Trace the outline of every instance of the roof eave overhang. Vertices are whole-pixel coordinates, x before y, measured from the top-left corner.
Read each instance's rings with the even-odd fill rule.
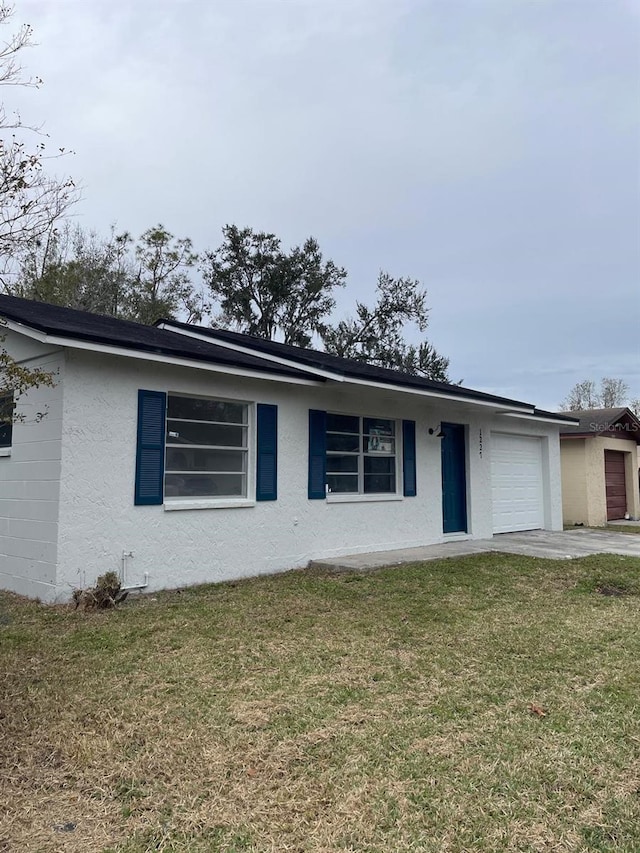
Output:
[[[45,344],[114,355],[199,369],[212,372],[298,385],[321,386],[328,380],[349,385],[387,391],[468,406],[488,408],[503,416],[524,418],[540,422],[574,425],[576,420],[562,420],[547,418],[535,414],[535,407],[524,403],[520,408],[512,402],[466,396],[463,390],[459,393],[410,386],[403,384],[380,382],[345,376],[338,372],[323,370],[275,355],[262,353],[258,357],[253,349],[228,342],[219,338],[183,329],[168,322],[158,323],[158,328],[251,356],[272,364],[309,374],[309,378],[282,375],[212,362],[108,344],[49,333],[3,317],[3,323],[6,328]]]
[[[514,402],[504,403],[465,396],[464,393],[453,393],[392,383],[386,383],[351,377],[335,371],[330,371],[308,366],[297,361],[268,353],[260,352],[259,357],[274,363],[314,374],[330,380],[350,385],[364,386],[372,389],[392,391],[411,395],[496,409],[514,409]],[[230,342],[213,334],[203,334],[166,321],[162,321],[157,324],[158,328],[176,332],[195,339],[225,347],[232,350],[255,356],[256,352],[253,348]],[[515,410],[524,414],[533,414],[534,406],[524,406]]]
[[[610,438],[633,441],[640,445],[640,435],[637,436],[627,431],[619,430],[597,430],[599,431],[577,432],[566,432],[560,434],[561,440],[580,439]]]
[[[212,335],[206,335],[163,320],[157,324],[157,328],[172,332],[207,343],[223,347],[227,349],[260,358],[272,363],[291,368],[323,378],[339,382],[343,381],[343,375],[336,371],[328,371],[268,353],[260,352],[258,356],[254,349],[230,342]]]
[[[192,358],[173,356],[165,353],[122,347],[47,333],[15,321],[3,318],[2,323],[5,328],[47,345],[71,348],[166,364],[194,368],[211,372],[279,382],[289,384],[316,386],[324,384],[320,379],[289,376],[227,365]]]
[[[505,404],[494,401],[465,396],[464,393],[457,394],[423,388],[377,382],[348,377],[344,379],[345,384],[349,384],[410,394],[416,396],[473,406],[478,406],[500,411],[506,410],[520,414],[524,416],[533,414],[533,407],[524,407],[514,410],[513,403]]]
[[[549,417],[538,414],[534,411],[528,413],[524,413],[517,410],[501,412],[500,414],[505,417],[519,418],[557,425],[559,427],[566,425],[573,426],[576,422],[572,419],[565,420],[563,419]]]

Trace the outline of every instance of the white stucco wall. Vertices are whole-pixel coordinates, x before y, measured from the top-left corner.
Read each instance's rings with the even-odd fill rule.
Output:
[[[16,413],[24,416],[24,421],[14,423],[10,455],[0,455],[0,587],[46,601],[54,599],[57,594],[56,579],[61,452],[64,353],[7,331],[4,345],[18,361],[31,368],[39,367],[55,375],[55,386],[32,389],[17,400]]]
[[[427,432],[444,420],[467,424],[468,462],[468,534],[481,539],[492,536],[490,472],[490,433],[492,429],[543,436],[548,464],[545,477],[546,527],[562,529],[558,427],[493,415],[492,410],[452,403],[437,403],[407,394],[340,387],[311,387],[248,379],[69,350],[65,367],[65,380],[57,598],[66,599],[75,587],[92,583],[100,573],[120,569],[123,550],[135,552],[128,564],[128,582],[140,582],[148,572],[150,590],[243,577],[306,565],[310,559],[359,552],[412,546],[443,541],[441,499],[440,440]],[[278,404],[279,426],[278,500],[244,507],[172,511],[157,506],[137,507],[133,504],[135,463],[137,396],[139,388]],[[417,498],[344,503],[307,500],[308,408],[416,420]]]

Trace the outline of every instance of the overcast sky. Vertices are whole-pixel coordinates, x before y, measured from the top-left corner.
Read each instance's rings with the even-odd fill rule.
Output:
[[[29,71],[45,79],[40,91],[18,90],[24,119],[44,123],[54,144],[75,149],[67,169],[85,188],[76,216],[82,224],[106,232],[111,223],[137,234],[160,221],[177,236],[190,236],[199,250],[217,246],[225,222],[276,232],[288,247],[314,234],[326,255],[349,270],[348,288],[339,298],[339,315],[348,313],[356,298],[371,300],[379,269],[420,279],[428,290],[431,315],[429,338],[451,361],[451,376],[467,385],[554,409],[575,381],[609,375],[626,379],[634,396],[640,396],[640,3],[635,0],[170,0],[18,0],[15,20],[32,23],[38,45],[25,56]]]

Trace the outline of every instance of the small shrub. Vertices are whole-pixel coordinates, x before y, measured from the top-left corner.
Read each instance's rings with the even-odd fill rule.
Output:
[[[128,592],[122,591],[119,576],[111,570],[98,578],[94,587],[74,590],[73,597],[76,609],[80,607],[84,609],[104,609],[111,608],[126,599]]]

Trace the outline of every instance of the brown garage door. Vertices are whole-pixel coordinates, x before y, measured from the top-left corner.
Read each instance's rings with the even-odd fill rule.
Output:
[[[605,476],[606,488],[607,520],[622,519],[627,509],[626,503],[625,456],[624,452],[605,450]]]

